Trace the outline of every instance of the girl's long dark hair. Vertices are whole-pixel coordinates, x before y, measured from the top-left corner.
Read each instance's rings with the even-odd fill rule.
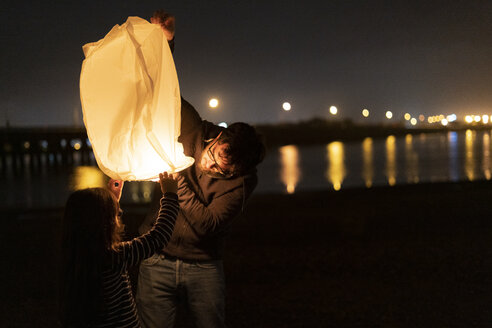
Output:
[[[102,285],[102,272],[106,267],[110,258],[110,252],[121,240],[122,229],[117,219],[119,208],[117,200],[108,190],[101,188],[90,188],[76,191],[69,196],[66,205],[62,225],[62,248],[60,290],[60,320],[63,326],[72,326],[76,327],[87,326],[97,321],[100,315],[105,309]]]

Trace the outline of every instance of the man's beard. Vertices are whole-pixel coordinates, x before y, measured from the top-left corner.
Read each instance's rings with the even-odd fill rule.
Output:
[[[201,155],[200,160],[198,163],[199,169],[200,169],[202,173],[210,177],[210,178],[221,179],[226,179],[226,177],[220,173],[216,171],[206,168],[202,166],[202,159],[206,152],[205,150],[204,150]]]

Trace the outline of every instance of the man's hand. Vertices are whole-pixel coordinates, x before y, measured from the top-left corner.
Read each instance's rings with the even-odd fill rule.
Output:
[[[177,193],[177,181],[170,174],[169,176],[167,172],[162,172],[164,173],[159,173],[159,175],[161,190],[163,194],[167,192]]]
[[[173,40],[175,32],[175,17],[172,15],[162,10],[157,10],[151,18],[150,20],[152,24],[157,24],[161,26],[168,41],[169,41]]]
[[[120,200],[124,182],[123,180],[118,180],[110,179],[107,186],[110,192],[115,196],[118,201]]]

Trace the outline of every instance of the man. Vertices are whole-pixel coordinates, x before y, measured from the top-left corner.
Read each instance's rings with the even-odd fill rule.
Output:
[[[195,159],[194,165],[178,174],[178,194],[181,208],[171,240],[161,253],[143,262],[140,267],[138,281],[137,302],[142,325],[146,327],[173,327],[178,305],[184,305],[197,327],[224,327],[225,289],[222,255],[224,239],[233,220],[241,211],[257,183],[256,165],[262,161],[265,149],[254,128],[244,123],[234,123],[227,128],[223,128],[201,119],[196,110],[182,98],[181,117],[181,134],[178,140],[183,144],[185,154]],[[170,43],[174,40],[174,22],[174,18],[159,10],[154,15],[151,21],[162,26]],[[155,217],[154,208],[141,227],[140,232],[147,231]]]

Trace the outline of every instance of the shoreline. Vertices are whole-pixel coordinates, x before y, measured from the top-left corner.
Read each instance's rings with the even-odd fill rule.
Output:
[[[363,186],[357,187],[345,187],[340,190],[328,189],[303,190],[290,194],[285,191],[281,192],[271,192],[267,191],[259,192],[253,192],[252,199],[272,196],[277,197],[305,197],[301,195],[318,194],[341,194],[382,192],[390,190],[399,191],[403,192],[407,190],[422,189],[426,189],[430,188],[434,190],[452,188],[471,188],[474,186],[481,188],[489,186],[492,188],[492,180],[478,179],[480,180],[468,181],[464,180],[458,181],[426,182],[412,183],[403,183],[392,186],[388,185],[376,185],[368,188]],[[38,212],[43,216],[55,216],[63,211],[64,206],[57,206],[35,207],[28,208],[20,206],[4,206],[0,208],[0,217],[9,216],[19,216],[23,219],[27,219],[34,218]],[[133,211],[139,212],[143,211],[151,203],[141,203],[121,202],[122,208],[127,208]]]

